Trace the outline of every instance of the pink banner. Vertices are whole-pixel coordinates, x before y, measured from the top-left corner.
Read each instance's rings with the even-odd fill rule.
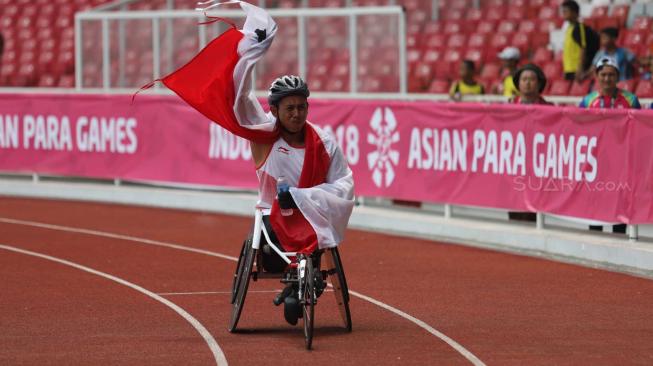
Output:
[[[572,107],[525,106],[411,102],[320,100],[311,99],[309,120],[333,132],[354,171],[357,195],[545,212],[612,222],[653,223],[653,111],[619,110],[583,110]],[[248,144],[211,123],[174,96],[138,96],[134,104],[130,105],[130,96],[68,95],[3,95],[0,105],[0,171],[150,181],[203,184],[239,188],[256,188],[256,179]]]

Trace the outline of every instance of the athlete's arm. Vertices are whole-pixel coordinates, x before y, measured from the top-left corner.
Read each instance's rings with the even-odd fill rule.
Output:
[[[257,143],[250,141],[250,145],[252,153],[252,157],[256,167],[261,166],[265,161],[272,147],[272,144],[263,144]]]

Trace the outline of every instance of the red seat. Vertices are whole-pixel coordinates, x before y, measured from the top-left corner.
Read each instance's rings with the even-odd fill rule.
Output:
[[[481,64],[483,61],[483,49],[479,48],[471,48],[466,51],[464,55],[464,59],[473,61],[477,66]]]
[[[451,64],[455,64],[459,63],[462,59],[462,52],[458,51],[458,50],[453,49],[448,51],[445,54],[444,60],[450,63]]]
[[[428,89],[429,94],[430,93],[439,94],[445,94],[449,92],[449,82],[445,80],[433,80]]]
[[[429,36],[425,36],[422,43],[423,47],[431,49],[445,47],[447,38],[443,35],[435,34]]]
[[[427,62],[428,63],[434,63],[438,61],[442,58],[442,53],[437,50],[427,50],[426,52],[425,50],[423,57],[423,61]]]
[[[623,42],[624,46],[628,48],[634,48],[638,47],[644,42],[646,33],[639,31],[637,31],[633,30],[626,33],[624,37]]]
[[[605,17],[608,15],[609,6],[596,6],[592,8],[591,16],[592,18]]]
[[[520,22],[518,28],[518,32],[525,33],[530,33],[536,30],[536,24],[535,20],[525,19]]]
[[[545,75],[547,79],[552,80],[557,79],[563,76],[562,70],[562,66],[559,62],[553,61],[551,61],[546,64],[542,65],[542,70]]]
[[[501,6],[493,6],[491,7],[486,7],[484,18],[489,20],[493,20],[497,21],[505,19],[507,13],[507,9],[505,7]]]
[[[590,86],[592,82],[592,79],[587,79],[583,81],[579,83],[580,82],[574,82],[571,84],[571,88],[569,90],[569,95],[576,96],[585,96],[590,90]]]
[[[507,46],[509,45],[509,40],[508,35],[500,33],[497,33],[492,36],[490,40],[490,46],[494,48],[495,49],[502,49]]]
[[[441,22],[436,21],[432,21],[425,24],[423,30],[424,35],[426,36],[430,35],[439,34],[442,32],[442,28],[443,26]]]
[[[499,72],[500,74],[500,65],[495,63],[488,63],[484,65],[480,75],[480,78],[484,80],[491,80],[496,79],[500,77]]]
[[[461,33],[462,27],[461,22],[459,21],[447,21],[445,24],[444,29],[444,33],[447,34],[457,34]]]
[[[458,49],[462,48],[466,45],[467,41],[467,37],[465,35],[461,34],[454,34],[449,37],[447,44],[447,47],[452,48],[458,48]]]
[[[508,20],[503,20],[498,24],[497,31],[500,33],[512,33],[516,31],[517,27],[516,23],[512,21]]]
[[[486,34],[478,33],[474,33],[469,36],[468,42],[467,46],[470,48],[479,48],[484,47],[486,46],[487,38]]]
[[[553,52],[547,48],[545,47],[540,47],[535,50],[535,51],[532,58],[532,62],[539,65],[543,65],[543,64],[547,63],[553,59]]]
[[[653,82],[650,80],[640,80],[638,84],[634,94],[639,98],[653,98]]]
[[[478,34],[479,33],[484,34],[489,34],[494,33],[496,27],[496,23],[494,21],[490,21],[490,20],[485,19],[480,21],[479,22],[476,30]]]
[[[653,18],[640,16],[636,18],[632,26],[632,29],[635,30],[639,31],[650,32],[653,25]]]
[[[466,19],[471,20],[477,21],[477,22],[482,20],[483,18],[483,13],[481,9],[479,8],[472,8],[467,10],[467,12]]]
[[[551,82],[551,87],[549,91],[549,94],[554,95],[559,95],[561,96],[568,95],[570,87],[570,82],[566,80],[560,79],[556,79],[558,80],[553,80],[552,84]]]
[[[633,92],[635,91],[636,81],[637,80],[631,79],[629,80],[625,80],[618,82],[617,87],[628,91]]]
[[[522,55],[527,54],[527,53],[530,48],[530,38],[528,34],[522,33],[516,33],[513,37],[511,43],[511,45],[518,48],[522,54]]]
[[[541,9],[539,13],[538,18],[543,20],[545,19],[550,20],[555,18],[558,14],[557,13],[557,9],[555,8],[549,7],[545,7]]]

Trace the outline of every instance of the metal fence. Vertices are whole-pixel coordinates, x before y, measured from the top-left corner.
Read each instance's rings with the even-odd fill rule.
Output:
[[[406,31],[404,10],[398,6],[379,7],[268,9],[279,25],[277,37],[265,58],[257,66],[255,73],[256,89],[265,89],[271,80],[280,74],[293,73],[309,79],[314,89],[324,90],[331,86],[324,83],[339,83],[335,89],[352,93],[371,90],[378,91],[378,82],[388,87],[383,92],[406,93],[407,73],[405,35]],[[219,22],[205,26],[197,24],[205,19],[204,13],[191,10],[129,10],[127,1],[108,8],[100,8],[77,14],[75,19],[76,85],[77,89],[94,88],[135,88],[166,75],[186,63],[213,38],[226,30],[227,25]],[[241,10],[228,9],[217,11],[210,11],[208,15],[231,19],[238,23],[244,20],[245,15]]]

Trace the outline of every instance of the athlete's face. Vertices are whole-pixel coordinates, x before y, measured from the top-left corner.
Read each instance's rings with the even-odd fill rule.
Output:
[[[298,133],[302,131],[306,122],[308,111],[308,103],[306,98],[302,96],[288,96],[281,100],[278,106],[271,106],[271,112],[277,119],[285,130],[290,133]]]
[[[618,80],[618,74],[617,70],[613,67],[609,66],[603,66],[597,74],[597,78],[601,89],[604,93],[609,93],[615,90],[617,86]]]

